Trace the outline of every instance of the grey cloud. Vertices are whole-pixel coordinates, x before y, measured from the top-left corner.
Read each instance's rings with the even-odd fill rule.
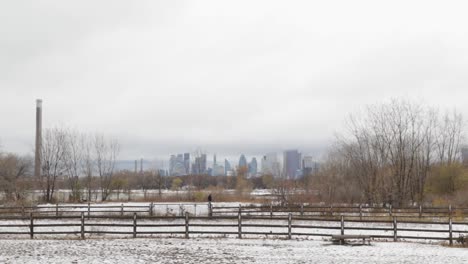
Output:
[[[0,96],[0,136],[4,150],[29,153],[34,139],[34,99],[44,98],[44,127],[61,124],[85,131],[99,131],[116,137],[123,143],[122,157],[144,156],[151,157],[202,147],[208,151],[231,155],[243,152],[254,155],[292,147],[315,153],[326,148],[336,132],[341,130],[343,121],[347,114],[358,110],[365,104],[388,100],[393,97],[401,97],[442,107],[456,107],[466,115],[468,42],[466,3],[453,1],[442,5],[434,1],[394,1],[387,3],[372,1],[295,1],[291,3],[280,1],[78,1],[12,1],[0,3]]]

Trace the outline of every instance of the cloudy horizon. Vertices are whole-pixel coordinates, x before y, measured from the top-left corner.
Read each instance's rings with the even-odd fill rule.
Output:
[[[281,152],[286,149],[297,149],[307,155],[319,156],[330,146],[335,134],[341,132],[346,117],[369,104],[387,102],[393,98],[401,98],[446,110],[456,109],[466,117],[468,113],[468,105],[464,102],[468,96],[468,17],[464,14],[467,6],[463,1],[448,1],[441,4],[437,1],[394,1],[386,3],[371,1],[239,1],[232,2],[216,1],[112,1],[111,5],[106,1],[8,1],[0,4],[0,85],[2,102],[0,106],[0,144],[3,151],[32,154],[34,143],[35,99],[43,99],[43,127],[65,126],[89,133],[98,132],[117,139],[122,147],[119,159],[153,159],[198,149],[224,157],[241,155],[258,156],[268,152]]]

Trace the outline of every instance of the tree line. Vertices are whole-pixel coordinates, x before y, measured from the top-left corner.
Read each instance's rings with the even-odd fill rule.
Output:
[[[457,202],[468,202],[468,198],[463,198],[468,190],[468,174],[466,168],[462,163],[461,150],[464,140],[464,121],[462,115],[455,111],[441,113],[437,109],[401,100],[394,100],[389,103],[369,106],[361,113],[348,117],[346,125],[346,132],[339,135],[324,163],[319,174],[312,182],[320,191],[321,199],[331,202],[350,201],[371,204],[391,204],[400,206],[434,201],[434,199],[465,199]]]
[[[119,145],[116,140],[107,138],[101,134],[92,134],[80,133],[74,130],[56,127],[45,130],[42,137],[41,158],[41,172],[38,178],[32,176],[33,159],[29,156],[22,156],[12,153],[0,153],[0,187],[5,196],[6,200],[20,200],[24,198],[26,192],[30,190],[40,190],[42,194],[42,200],[46,202],[54,201],[54,195],[58,187],[67,189],[71,191],[70,200],[77,201],[83,198],[90,199],[94,190],[99,189],[104,202],[110,194],[113,187],[113,178],[116,171],[115,165],[119,150]],[[82,197],[82,189],[86,189],[86,197]]]

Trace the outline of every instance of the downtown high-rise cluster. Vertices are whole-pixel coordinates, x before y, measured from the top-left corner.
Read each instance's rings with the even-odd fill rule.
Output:
[[[224,162],[219,163],[216,154],[213,155],[213,159],[212,166],[208,166],[207,154],[196,154],[191,158],[190,153],[171,155],[169,161],[169,165],[168,176],[199,175],[224,176],[234,176],[239,173],[243,173],[248,177],[259,177],[263,175],[271,175],[278,177],[289,179],[296,179],[306,175],[312,174],[318,172],[319,163],[314,160],[312,156],[304,156],[297,150],[288,150],[283,152],[283,159],[280,160],[277,153],[273,152],[268,153],[262,156],[259,162],[256,157],[252,157],[249,162],[245,155],[241,154],[237,163],[233,167],[228,159],[224,159]]]

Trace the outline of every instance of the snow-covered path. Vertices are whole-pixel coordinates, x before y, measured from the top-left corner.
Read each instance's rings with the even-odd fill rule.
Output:
[[[411,243],[373,242],[371,246],[346,246],[330,245],[329,242],[313,240],[279,240],[212,238],[189,239],[169,238],[157,238],[153,239],[102,239],[80,240],[0,240],[0,263],[147,263],[290,263],[433,263],[468,263],[468,248],[449,248],[438,245]]]

